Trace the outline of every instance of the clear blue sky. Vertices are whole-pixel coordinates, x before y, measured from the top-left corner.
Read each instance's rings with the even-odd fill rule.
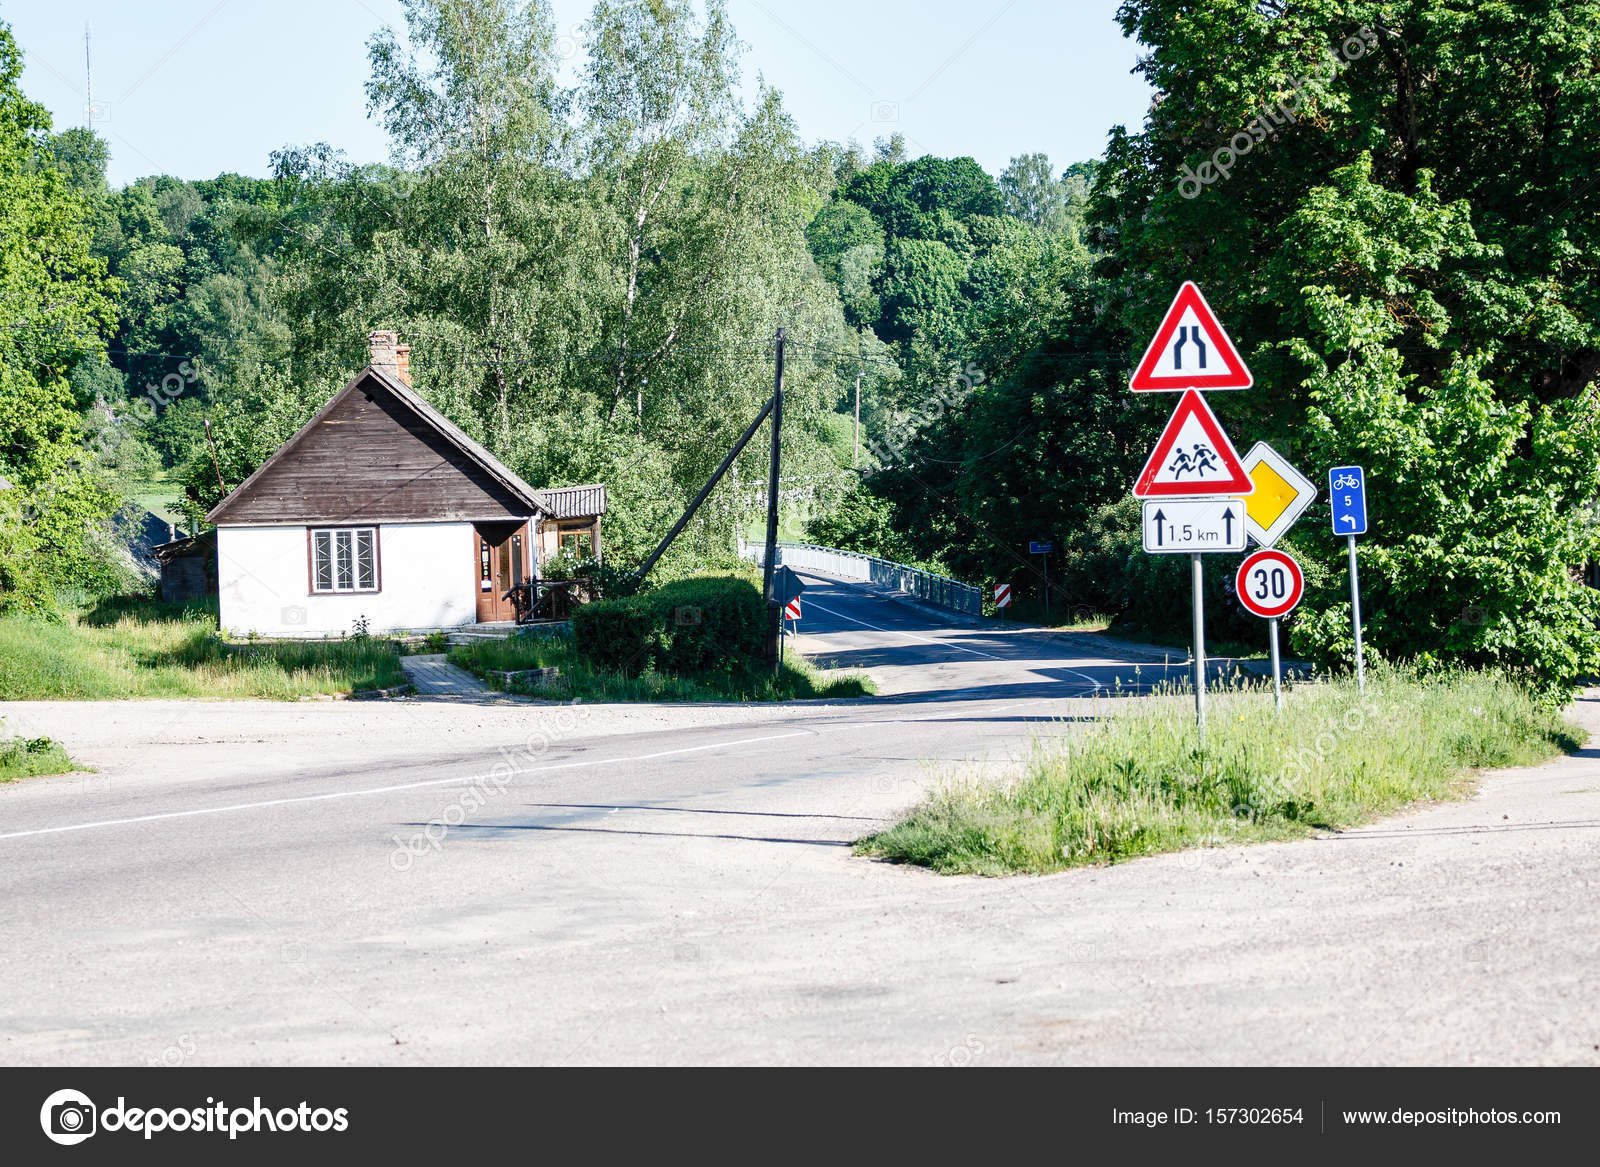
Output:
[[[758,73],[778,88],[807,141],[856,138],[865,145],[895,130],[906,134],[911,154],[971,155],[994,174],[1018,153],[1044,150],[1057,166],[1100,154],[1111,124],[1138,125],[1149,102],[1149,88],[1130,73],[1139,51],[1114,22],[1115,0],[804,0],[731,0],[731,15],[743,42],[747,90]],[[227,171],[263,176],[272,149],[326,140],[360,163],[387,159],[386,137],[364,114],[365,40],[384,24],[404,27],[396,0],[164,0],[154,4],[111,0],[0,0],[0,12],[25,53],[24,91],[51,109],[57,129],[84,124],[84,22],[92,26],[96,124],[112,146],[111,180],[116,185],[153,172],[199,179]],[[554,0],[558,29],[573,47],[590,0]]]

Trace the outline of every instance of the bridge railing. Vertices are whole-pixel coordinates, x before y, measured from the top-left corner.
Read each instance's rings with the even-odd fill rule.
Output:
[[[778,544],[778,563],[799,570],[808,570],[869,583],[965,614],[977,616],[982,614],[982,591],[978,587],[913,567],[861,553],[806,543],[782,542]],[[740,539],[739,555],[764,567],[765,545]]]

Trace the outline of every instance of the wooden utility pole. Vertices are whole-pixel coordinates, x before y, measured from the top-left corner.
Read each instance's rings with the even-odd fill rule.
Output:
[[[220,468],[208,418],[203,418],[203,424],[221,496],[225,497],[228,493],[220,472]]]
[[[855,386],[854,415],[854,445],[853,466],[859,467],[860,431],[860,416],[862,371],[859,366]]]

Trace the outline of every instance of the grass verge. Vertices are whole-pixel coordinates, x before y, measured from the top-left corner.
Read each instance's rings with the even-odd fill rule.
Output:
[[[988,612],[994,618],[1009,623],[1031,623],[1058,630],[1090,632],[1104,632],[1114,623],[1111,615],[1085,605],[1054,604],[1047,617],[1041,600],[1033,597],[1022,597],[1014,600],[1006,609]]]
[[[19,738],[0,740],[0,784],[31,777],[67,773],[77,768],[59,744],[47,737],[29,739]]]
[[[0,700],[109,700],[135,698],[286,699],[400,685],[405,681],[395,644],[383,639],[229,644],[218,635],[215,605],[171,606],[147,600],[118,598],[72,614],[60,623],[18,616],[0,618]]]
[[[489,672],[558,667],[562,674],[552,682],[516,688],[519,693],[551,699],[602,702],[777,701],[810,698],[839,699],[871,695],[877,690],[863,673],[834,674],[818,669],[798,654],[787,653],[776,678],[768,666],[754,666],[688,676],[670,675],[648,670],[635,677],[596,666],[581,656],[567,638],[518,636],[502,640],[478,641],[450,648],[449,661],[482,678]]]
[[[1312,830],[1349,826],[1420,800],[1458,797],[1470,790],[1472,770],[1534,763],[1581,744],[1585,733],[1508,680],[1486,673],[1455,672],[1420,678],[1381,668],[1369,673],[1365,698],[1347,681],[1300,687],[1288,696],[1283,714],[1275,714],[1270,696],[1254,690],[1220,694],[1210,705],[1207,748],[1197,751],[1191,697],[1161,696],[1130,703],[1079,733],[1036,744],[1016,777],[999,783],[970,779],[948,783],[896,825],[859,843],[857,852],[949,873],[987,874],[1042,873],[1172,850],[1307,836]]]

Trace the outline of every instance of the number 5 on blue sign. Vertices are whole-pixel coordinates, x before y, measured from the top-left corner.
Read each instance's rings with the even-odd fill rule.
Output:
[[[1358,466],[1333,467],[1329,472],[1330,495],[1332,506],[1332,529],[1334,534],[1344,536],[1364,534],[1367,530],[1367,515],[1364,491],[1364,470]]]

